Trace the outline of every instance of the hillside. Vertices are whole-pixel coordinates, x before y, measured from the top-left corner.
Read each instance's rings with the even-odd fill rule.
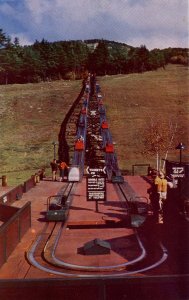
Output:
[[[19,183],[28,178],[40,167],[49,167],[49,164],[53,157],[53,141],[58,141],[58,135],[62,121],[71,104],[79,94],[81,87],[81,81],[62,81],[48,82],[35,84],[15,85],[0,86],[0,130],[1,134],[0,145],[0,176],[4,174],[8,175],[8,183],[12,185]]]
[[[0,125],[1,136],[0,145],[0,175],[7,175],[9,184],[14,185],[22,182],[38,169],[44,166],[49,168],[49,163],[53,156],[53,147],[52,142],[57,141],[61,123],[70,106],[78,95],[81,88],[81,81],[61,81],[48,82],[33,84],[0,86],[0,112],[1,116]],[[155,166],[155,157],[147,158],[142,155],[142,146],[140,136],[143,128],[147,126],[150,116],[155,119],[159,115],[177,122],[182,131],[179,137],[181,141],[185,143],[187,147],[183,154],[188,154],[189,139],[188,136],[189,113],[188,104],[189,95],[188,80],[188,68],[178,65],[168,65],[165,69],[161,68],[156,71],[139,74],[117,75],[112,76],[98,77],[101,86],[111,131],[114,139],[116,151],[121,169],[131,171],[132,164],[149,162]],[[168,158],[178,158],[178,151],[170,152]]]
[[[131,170],[132,164],[149,162],[155,167],[155,157],[147,158],[140,153],[143,151],[142,142],[142,133],[144,128],[148,128],[151,119],[157,120],[159,116],[160,121],[171,122],[174,126],[177,125],[178,130],[176,143],[182,142],[186,145],[185,158],[188,161],[186,154],[189,154],[188,148],[189,144],[189,85],[189,68],[178,65],[167,65],[165,69],[161,68],[156,71],[150,72],[146,72],[142,74],[134,74],[100,77],[100,83],[105,97],[105,101],[107,109],[107,113],[111,129],[116,145],[116,150],[121,168]],[[178,159],[178,150],[169,151],[168,159]]]
[[[40,42],[36,40],[33,45],[25,46],[20,46],[18,38],[12,43],[5,33],[0,29],[1,33],[0,48],[0,84],[29,83],[36,83],[44,81],[65,79],[63,80],[78,79],[82,79],[85,75],[87,71],[94,72],[98,75],[110,75],[136,73],[142,73],[148,71],[156,70],[160,67],[163,67],[169,63],[183,64],[187,66],[189,61],[188,56],[188,49],[174,48],[163,49],[163,50],[158,49],[148,50],[144,44],[137,47],[133,47],[124,43],[99,39],[82,41],[80,40],[49,42],[43,38]]]
[[[110,51],[111,55],[112,54],[114,50],[119,50],[124,52],[124,51],[128,52],[130,50],[135,48],[127,44],[114,41],[95,39],[90,39],[88,40],[84,40],[84,43],[88,45],[87,46],[92,53],[95,49],[96,49],[99,44],[99,43],[103,41],[107,46],[107,47]]]

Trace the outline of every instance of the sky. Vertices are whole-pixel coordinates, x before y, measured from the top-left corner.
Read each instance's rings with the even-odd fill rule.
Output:
[[[0,0],[0,28],[13,40],[18,37],[21,45],[26,45],[33,44],[36,40],[41,41],[43,38],[50,42],[68,40],[104,39],[122,42],[135,47],[145,45],[148,49],[174,47],[189,47],[189,39],[188,35],[189,31],[189,17],[188,0]]]

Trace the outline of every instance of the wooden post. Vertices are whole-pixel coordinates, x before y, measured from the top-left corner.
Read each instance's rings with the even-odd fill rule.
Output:
[[[5,187],[7,186],[7,177],[8,176],[4,175],[2,177],[2,186]]]
[[[96,203],[95,207],[96,205],[96,212],[99,212],[98,207],[98,201],[95,201]]]
[[[43,167],[39,173],[40,181],[41,179],[42,181],[45,176],[45,169]]]
[[[40,181],[40,177],[36,172],[35,177],[35,183],[39,183]]]

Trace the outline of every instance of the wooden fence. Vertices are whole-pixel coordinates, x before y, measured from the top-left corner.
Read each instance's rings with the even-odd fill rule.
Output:
[[[19,208],[2,204],[0,204],[0,220],[4,222],[0,227],[0,268],[7,260],[7,259],[12,252],[20,241],[23,236],[31,226],[31,202],[27,202],[22,208]]]

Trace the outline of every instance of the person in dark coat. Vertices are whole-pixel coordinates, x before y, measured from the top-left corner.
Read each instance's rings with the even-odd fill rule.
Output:
[[[58,165],[56,159],[53,159],[53,160],[50,164],[52,172],[52,180],[54,181],[58,180],[56,178],[58,169]]]

